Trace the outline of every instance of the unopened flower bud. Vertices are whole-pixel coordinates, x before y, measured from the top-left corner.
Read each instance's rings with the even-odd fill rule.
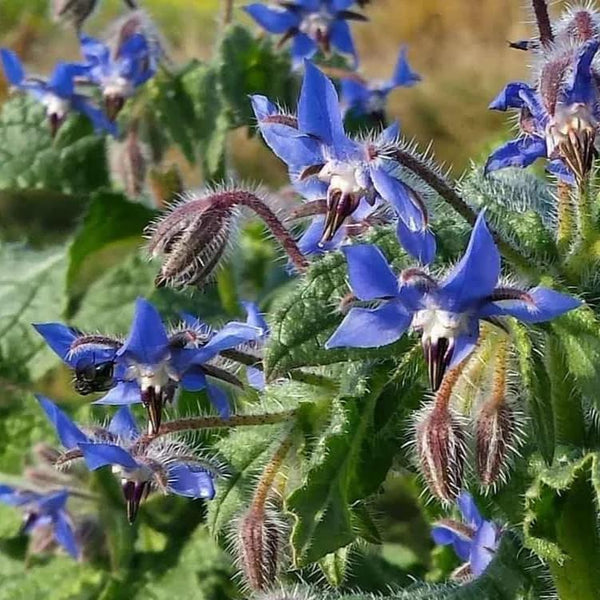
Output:
[[[476,463],[478,476],[482,484],[487,487],[495,484],[502,475],[507,463],[507,456],[514,440],[515,428],[515,417],[511,406],[505,402],[499,404],[492,401],[484,404],[477,416],[475,428],[476,448]]]
[[[240,566],[247,582],[253,590],[262,591],[270,587],[276,579],[278,564],[278,556],[281,544],[280,525],[272,514],[263,507],[251,507],[249,511],[241,518],[238,524],[237,539]]]
[[[465,435],[461,426],[456,417],[450,411],[446,405],[428,405],[420,414],[415,427],[417,451],[420,468],[431,492],[443,502],[448,503],[454,501],[460,492],[462,485],[466,453]]]
[[[52,12],[52,16],[55,21],[61,22],[73,25],[78,31],[97,6],[98,0],[51,0]]]

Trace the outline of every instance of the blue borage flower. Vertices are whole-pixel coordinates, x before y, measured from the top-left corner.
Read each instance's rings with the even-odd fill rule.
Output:
[[[216,470],[210,463],[198,456],[183,443],[161,438],[142,443],[140,430],[128,407],[120,407],[106,427],[93,427],[88,430],[81,429],[60,409],[46,397],[38,396],[38,401],[55,429],[63,447],[68,451],[80,450],[88,469],[93,470],[110,465],[113,471],[120,479],[127,506],[128,519],[133,522],[141,503],[154,487],[166,494],[173,494],[191,498],[213,499],[215,492],[213,478],[209,468]]]
[[[464,256],[440,283],[419,268],[406,269],[397,277],[377,246],[367,245],[347,246],[343,248],[347,259],[350,284],[355,296],[361,301],[381,303],[375,308],[352,308],[326,344],[326,348],[343,347],[379,347],[397,341],[410,327],[422,335],[422,343],[429,370],[430,383],[434,391],[439,387],[446,369],[457,365],[473,351],[478,340],[480,320],[503,316],[512,316],[526,323],[537,323],[550,320],[578,307],[582,303],[577,299],[544,287],[525,290],[509,287],[498,287],[500,274],[500,256],[481,212],[477,220]]]
[[[233,383],[236,379],[224,371],[207,364],[224,350],[259,339],[261,333],[259,329],[243,323],[230,322],[209,338],[193,327],[168,332],[154,306],[144,299],[138,297],[131,329],[126,340],[99,335],[86,335],[73,328],[57,323],[35,324],[36,329],[66,364],[75,370],[77,390],[84,393],[109,390],[107,394],[93,404],[124,405],[142,402],[147,408],[153,429],[158,430],[164,405],[173,401],[179,386],[188,391],[206,390],[211,401],[224,418],[230,413],[226,394],[207,380],[207,375]]]
[[[385,111],[388,97],[392,90],[398,87],[411,87],[421,80],[420,76],[410,68],[407,57],[407,47],[401,47],[393,75],[390,79],[383,81],[365,81],[359,76],[341,77],[341,104],[344,111],[353,113],[359,116],[364,115],[370,115],[385,123]]]
[[[279,44],[281,45],[291,38],[292,42],[291,54],[294,67],[301,67],[303,59],[309,59],[320,49],[327,54],[332,46],[342,53],[351,55],[356,66],[358,59],[347,20],[367,20],[364,15],[349,10],[356,0],[298,0],[290,2],[280,2],[279,5],[271,6],[260,3],[254,3],[245,7],[245,11],[263,28],[270,33],[283,35]]]
[[[452,545],[457,556],[466,563],[460,570],[461,576],[470,575],[478,578],[485,570],[492,560],[500,542],[501,532],[493,522],[484,520],[479,512],[471,495],[466,492],[462,492],[457,499],[457,504],[462,516],[463,523],[448,519],[444,519],[436,523],[432,530],[432,538],[437,544],[446,545]]]
[[[316,245],[321,248],[333,240],[342,226],[351,216],[369,214],[369,207],[376,209],[380,204],[389,203],[397,215],[397,234],[404,248],[413,256],[424,263],[429,263],[435,255],[435,239],[428,227],[428,214],[418,193],[397,178],[398,163],[393,159],[393,150],[399,135],[398,125],[394,124],[387,128],[373,141],[359,142],[351,139],[345,134],[336,91],[330,80],[312,64],[306,63],[304,79],[298,105],[298,117],[286,115],[264,96],[252,95],[252,103],[263,138],[276,155],[288,165],[291,180],[297,190],[313,207],[313,213],[325,213],[322,235]],[[314,244],[315,228],[307,230],[308,239],[300,240],[300,245],[310,249]]]
[[[25,515],[21,531],[28,534],[38,529],[51,528],[53,536],[57,543],[67,551],[74,559],[78,559],[80,555],[80,550],[76,541],[71,520],[65,508],[70,494],[67,490],[63,490],[46,494],[40,494],[31,491],[21,490],[5,485],[0,485],[0,502],[21,509]]]
[[[89,98],[77,92],[75,84],[76,78],[86,76],[87,70],[84,65],[73,63],[59,62],[56,66],[52,75],[47,80],[36,77],[26,76],[24,69],[18,57],[13,51],[4,48],[0,50],[0,57],[6,77],[10,84],[19,90],[28,93],[45,107],[53,136],[71,111],[82,113],[90,120],[97,131],[105,131],[113,135],[117,134],[116,127],[99,108],[93,105]]]
[[[106,111],[109,119],[114,120],[124,105],[125,101],[133,95],[136,89],[142,85],[155,75],[161,55],[161,47],[150,43],[144,34],[139,32],[134,32],[127,35],[121,36],[118,47],[113,52],[109,45],[87,35],[80,35],[81,49],[88,68],[86,75],[91,82],[98,85],[103,95]]]
[[[505,144],[492,153],[486,164],[486,172],[508,167],[527,167],[539,158],[548,158],[547,170],[570,184],[576,177],[580,180],[585,177],[591,168],[595,150],[594,145],[600,117],[600,96],[593,67],[593,60],[600,45],[600,40],[593,39],[579,45],[558,46],[551,54],[544,56],[538,79],[537,89],[523,82],[510,82],[490,104],[490,109],[504,111],[517,108],[520,112],[520,137]]]

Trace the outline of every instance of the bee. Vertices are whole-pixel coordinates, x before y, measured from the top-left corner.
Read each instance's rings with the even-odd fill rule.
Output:
[[[74,388],[80,395],[87,395],[96,392],[102,392],[107,391],[114,386],[114,361],[107,361],[95,363],[93,359],[86,358],[79,361],[75,367],[74,384]]]

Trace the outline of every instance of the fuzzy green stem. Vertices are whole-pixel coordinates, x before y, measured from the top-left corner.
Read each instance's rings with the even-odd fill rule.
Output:
[[[579,230],[584,250],[587,249],[595,234],[595,230],[593,222],[593,212],[590,194],[589,178],[586,178],[579,183],[577,193]]]
[[[572,187],[563,181],[559,181],[557,187],[558,211],[558,219],[557,242],[558,252],[562,255],[567,253],[573,241],[575,233],[575,229],[574,210],[572,198]]]
[[[229,25],[233,20],[234,0],[225,0],[224,5],[223,21],[225,25]]]
[[[271,489],[275,480],[292,445],[293,431],[290,431],[283,440],[275,452],[263,471],[254,492],[252,502],[250,507],[250,511],[264,511],[265,506]]]

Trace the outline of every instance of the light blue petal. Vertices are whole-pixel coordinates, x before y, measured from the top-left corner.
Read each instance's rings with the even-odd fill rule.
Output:
[[[129,335],[117,354],[119,356],[125,355],[138,363],[148,365],[156,365],[166,358],[169,352],[168,346],[169,340],[161,318],[155,307],[149,302],[142,298],[137,298],[133,320]]]
[[[78,559],[79,555],[79,549],[71,526],[65,514],[59,512],[53,520],[54,530],[54,536],[59,545],[63,547],[72,558]]]
[[[399,215],[396,228],[397,238],[402,246],[411,256],[424,265],[430,264],[434,260],[436,253],[436,238],[429,228],[413,229],[406,224]]]
[[[567,104],[580,103],[587,104],[593,102],[597,94],[597,88],[595,80],[595,76],[591,69],[591,65],[600,45],[600,41],[596,39],[590,39],[580,49],[577,56],[572,80],[565,91],[565,99]]]
[[[256,303],[248,301],[241,301],[241,304],[247,313],[246,324],[252,327],[258,328],[261,332],[261,339],[269,335],[269,328],[264,316],[259,307]]]
[[[354,62],[353,66],[356,67],[358,63],[358,60],[349,25],[346,21],[337,18],[332,24],[329,32],[331,43],[336,49],[342,53],[350,54],[354,58]]]
[[[399,291],[398,280],[384,255],[378,247],[366,244],[362,245],[343,246],[342,250],[345,254],[348,266],[348,272],[351,288],[358,299],[368,301],[376,299],[397,297]]]
[[[500,256],[484,218],[484,212],[480,212],[471,235],[465,254],[440,285],[440,294],[443,298],[444,308],[459,313],[488,296],[492,293],[497,284],[500,272]]]
[[[109,432],[121,438],[128,439],[133,439],[138,437],[140,433],[138,426],[135,419],[128,406],[124,406],[119,408],[112,418],[109,424],[108,429]]]
[[[69,450],[75,448],[79,443],[88,441],[88,437],[81,431],[69,417],[52,402],[47,398],[40,395],[36,395],[37,399],[57,433],[63,447]]]
[[[475,529],[479,528],[483,522],[483,518],[480,513],[470,492],[462,491],[457,498],[456,502],[466,525]]]
[[[93,471],[108,465],[118,465],[131,470],[139,468],[139,464],[134,459],[126,450],[115,444],[101,443],[82,443],[78,445],[82,452],[88,468]]]
[[[411,69],[407,56],[408,50],[406,46],[402,46],[400,50],[398,58],[393,75],[387,86],[385,87],[386,91],[398,87],[409,87],[421,81],[421,76]]]
[[[292,47],[291,51],[292,61],[292,65],[295,70],[300,69],[303,65],[305,60],[312,58],[316,54],[318,47],[316,43],[307,35],[303,33],[297,33],[292,40]]]
[[[216,408],[220,416],[225,419],[229,418],[231,411],[228,396],[222,389],[215,385],[207,383],[206,389],[209,399],[214,407]]]
[[[127,405],[141,403],[141,393],[139,385],[136,381],[126,381],[124,382],[120,382],[114,387],[104,396],[100,399],[92,403],[95,405]]]
[[[499,540],[497,531],[493,523],[486,521],[477,531],[471,547],[470,560],[471,570],[474,576],[478,577],[483,573],[494,557],[494,554],[497,549]]]
[[[401,304],[392,301],[374,309],[352,308],[346,316],[337,330],[325,344],[325,348],[348,347],[367,348],[380,347],[395,342],[402,336],[409,326],[411,321],[411,316]]]
[[[169,468],[168,477],[169,490],[178,495],[191,498],[195,498],[212,499],[215,494],[214,482],[210,474],[203,470],[179,463],[177,463]]]
[[[72,344],[78,336],[74,329],[60,323],[34,323],[33,326],[36,330],[44,339],[50,348],[65,362],[70,366],[74,367],[76,361],[69,357],[70,350]],[[77,359],[82,357],[78,354]]]
[[[545,140],[536,136],[526,136],[516,140],[510,141],[501,146],[490,155],[486,163],[484,171],[486,174],[492,171],[509,167],[525,168],[530,165],[539,158],[543,158],[547,156],[547,148]]]
[[[6,77],[10,84],[18,87],[22,84],[25,74],[23,67],[19,59],[15,53],[9,49],[1,48],[0,51],[0,57]]]

